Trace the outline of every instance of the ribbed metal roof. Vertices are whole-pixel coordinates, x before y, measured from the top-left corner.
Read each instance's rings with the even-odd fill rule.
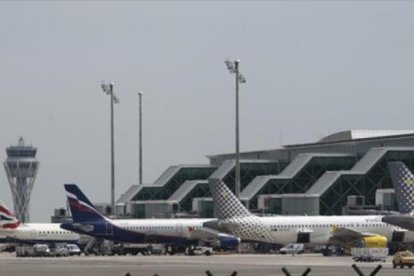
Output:
[[[353,172],[365,173],[374,165],[388,152],[390,148],[385,148],[373,148],[368,151],[354,166],[351,170]],[[395,148],[391,148],[392,149],[396,150]]]
[[[321,143],[346,141],[360,139],[374,138],[401,135],[405,135],[414,134],[414,130],[345,130],[347,131],[338,132],[330,135],[323,138],[319,141]]]
[[[225,177],[234,169],[235,165],[235,160],[225,160],[218,169],[214,171],[214,173],[208,178],[215,179],[222,179]],[[240,164],[247,163],[275,163],[275,161],[267,160],[249,160],[243,159],[245,160],[240,160]]]
[[[196,164],[192,165],[185,165],[171,166],[156,180],[153,184],[145,185],[146,186],[157,186],[161,187],[163,186],[182,169],[191,168],[209,168],[214,167],[214,166],[203,164]]]
[[[208,186],[208,181],[206,180],[189,180],[187,181],[186,181],[170,196],[168,200],[174,200],[180,202],[198,185],[204,185]]]
[[[131,201],[135,194],[141,190],[143,186],[144,185],[132,185],[125,193],[121,195],[121,196],[117,201],[117,203],[125,203]]]
[[[226,160],[210,177],[210,178],[215,179],[222,179],[227,175],[228,175],[235,165],[235,161],[233,160]]]
[[[133,197],[140,191],[144,188],[159,187],[163,187],[167,183],[182,169],[193,168],[209,168],[214,167],[214,166],[203,164],[195,164],[191,165],[183,165],[171,166],[165,171],[162,174],[154,183],[138,185],[133,185],[123,194],[121,196],[117,201],[117,203],[124,203],[132,200]]]

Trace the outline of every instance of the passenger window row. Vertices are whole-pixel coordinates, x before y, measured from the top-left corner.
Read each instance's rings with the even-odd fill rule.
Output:
[[[347,228],[358,227],[387,227],[387,224],[382,223],[379,223],[375,224],[327,224],[305,224],[285,225],[272,225],[271,228],[273,230],[280,229],[299,228],[326,228],[331,227],[329,228],[335,227],[344,228],[349,227]]]

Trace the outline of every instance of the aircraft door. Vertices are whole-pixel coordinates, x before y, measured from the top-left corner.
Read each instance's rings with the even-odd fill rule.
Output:
[[[36,240],[38,240],[39,236],[38,238],[38,232],[36,230],[32,230],[31,233],[31,239]]]
[[[312,233],[308,232],[298,232],[297,239],[297,243],[309,243],[310,241],[310,234]]]
[[[176,225],[176,230],[177,236],[182,236],[184,233],[184,228],[183,224],[179,223]]]
[[[391,242],[404,242],[405,236],[405,232],[401,231],[393,231],[392,236]]]
[[[106,222],[105,225],[106,223],[106,235],[111,236],[113,235],[113,225],[110,223]]]

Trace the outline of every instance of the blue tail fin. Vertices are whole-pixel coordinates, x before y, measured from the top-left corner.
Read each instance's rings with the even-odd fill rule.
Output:
[[[388,163],[393,184],[400,213],[411,213],[414,209],[414,177],[413,173],[409,170],[403,162],[397,161],[399,162],[390,162]]]
[[[105,217],[98,212],[95,207],[89,200],[75,184],[64,184],[65,189],[67,193],[67,198],[68,202],[71,212],[73,220],[73,223],[81,223],[88,222],[105,220]]]

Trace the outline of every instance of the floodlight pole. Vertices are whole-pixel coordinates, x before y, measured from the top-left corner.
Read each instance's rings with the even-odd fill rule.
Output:
[[[235,114],[235,146],[236,158],[235,179],[235,194],[238,199],[240,199],[240,161],[239,140],[239,66],[240,60],[236,60],[234,61],[235,69],[235,81],[236,85]]]
[[[115,216],[115,168],[114,147],[114,105],[115,103],[119,103],[119,100],[113,92],[114,84],[113,82],[112,82],[108,84],[102,83],[101,86],[103,92],[110,96],[110,131],[111,153],[111,214]]]
[[[139,98],[139,183],[140,185],[143,184],[143,166],[142,162],[143,158],[142,157],[143,153],[142,146],[142,106],[142,96],[143,92],[141,91],[138,92]]]
[[[114,83],[110,83],[109,86],[109,90],[111,101],[110,99],[111,115],[111,166],[111,211],[112,215],[115,215],[115,170],[114,149],[114,100],[113,89]]]
[[[235,193],[236,197],[240,199],[240,165],[239,136],[240,138],[239,131],[239,83],[246,83],[245,77],[240,73],[239,68],[240,60],[237,59],[233,62],[227,59],[226,58],[225,63],[229,72],[235,74],[236,89],[235,110],[235,148],[235,157],[236,161],[235,172]]]

